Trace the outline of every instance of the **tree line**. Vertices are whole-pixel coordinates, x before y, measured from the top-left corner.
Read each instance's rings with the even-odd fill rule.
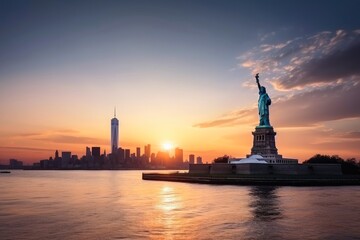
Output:
[[[345,160],[337,155],[331,155],[333,156],[327,155],[317,154],[315,155],[309,159],[303,162],[305,164],[311,163],[322,164],[341,164],[343,174],[360,174],[360,162],[358,161],[354,158],[349,158]]]

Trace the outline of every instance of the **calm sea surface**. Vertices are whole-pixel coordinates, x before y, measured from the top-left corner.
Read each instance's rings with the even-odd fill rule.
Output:
[[[12,174],[0,174],[0,239],[169,239],[360,239],[360,187],[261,187],[208,185],[151,181],[142,181],[140,171],[12,171]]]

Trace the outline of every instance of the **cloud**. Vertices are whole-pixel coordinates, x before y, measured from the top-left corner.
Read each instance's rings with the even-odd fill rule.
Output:
[[[104,139],[101,139],[89,137],[80,136],[64,135],[52,135],[50,136],[46,136],[38,138],[34,138],[34,140],[46,141],[51,142],[57,143],[76,144],[85,144],[100,145],[104,145],[108,144],[108,141]]]
[[[79,132],[75,130],[67,129],[55,129],[57,130],[52,130],[41,132],[24,133],[14,134],[12,136],[13,138],[20,139],[26,138],[32,140],[39,141],[43,141],[56,143],[77,144],[82,144],[101,145],[105,145],[109,143],[108,140],[104,139],[89,137],[83,136],[79,136]]]
[[[245,53],[238,58],[240,61],[239,66],[250,69],[252,73],[260,72],[264,76],[270,79],[275,88],[279,90],[300,89],[311,86],[320,86],[337,83],[343,81],[360,81],[360,31],[356,30],[349,32],[343,30],[339,30],[334,32],[324,31],[308,37],[297,38],[280,43],[272,44],[263,44]]]
[[[0,149],[18,150],[25,151],[34,151],[38,152],[39,151],[49,152],[50,151],[54,151],[54,149],[50,149],[38,148],[22,147],[8,147],[4,146],[6,147],[0,147]]]
[[[348,150],[352,151],[352,157],[357,157],[359,147],[360,143],[360,140],[350,141],[352,142],[347,141],[343,141],[336,140],[327,142],[315,143],[311,144],[316,147],[316,148],[320,150],[325,149],[338,152],[345,151],[343,150],[350,151]]]
[[[20,133],[15,135],[18,137],[22,137],[20,138],[25,137],[23,138],[34,137],[41,136],[44,134],[40,132],[34,132],[32,133]]]
[[[221,118],[194,124],[193,127],[204,128],[217,127],[232,126],[241,124],[254,123],[256,120],[257,113],[257,109],[253,108],[251,109],[243,109],[229,113],[226,114],[222,117]]]
[[[233,117],[231,118],[223,119],[219,119],[211,121],[199,123],[194,125],[194,127],[205,128],[213,127],[218,126],[229,124],[231,125],[231,123],[232,123],[238,119],[237,117]]]
[[[260,36],[260,41],[263,42],[268,39],[274,37],[276,34],[277,33],[273,31],[273,32],[268,33],[261,35]]]
[[[339,137],[351,139],[360,139],[360,132],[358,131],[354,131],[352,132],[347,132],[340,135],[339,136]]]

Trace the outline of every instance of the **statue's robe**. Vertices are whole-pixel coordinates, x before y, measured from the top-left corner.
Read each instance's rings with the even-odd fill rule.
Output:
[[[267,93],[263,93],[259,95],[258,105],[260,120],[260,125],[270,125],[269,118],[269,105],[271,104],[271,100]]]

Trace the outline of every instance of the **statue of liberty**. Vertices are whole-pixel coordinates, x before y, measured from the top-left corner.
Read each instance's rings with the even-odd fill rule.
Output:
[[[258,102],[259,116],[260,120],[259,127],[270,127],[269,114],[269,105],[271,105],[271,100],[267,93],[266,94],[266,89],[265,87],[260,85],[259,80],[259,74],[256,74],[255,78],[259,89],[259,98]]]

